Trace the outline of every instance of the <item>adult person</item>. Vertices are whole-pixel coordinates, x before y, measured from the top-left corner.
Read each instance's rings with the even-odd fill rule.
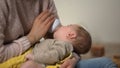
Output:
[[[39,41],[39,39],[46,35],[47,32],[49,28],[55,19],[56,18],[58,18],[57,12],[53,0],[0,0],[0,63],[2,63],[11,58],[19,55],[23,53],[29,48],[35,44],[35,43]],[[71,59],[70,60],[70,61],[77,62],[75,58]],[[73,67],[75,64],[69,66]]]
[[[48,30],[55,18],[58,18],[57,13],[53,0],[0,0],[0,61],[1,63],[4,62],[9,59],[15,56],[17,56],[23,53],[30,47],[34,44],[47,33]],[[61,68],[72,68],[76,65],[73,62],[75,62],[77,63],[77,59],[75,58],[78,56],[76,56],[71,59],[66,60],[61,66]],[[103,59],[103,63],[105,60],[106,59]],[[102,60],[98,60],[96,61],[100,61]],[[77,64],[78,65],[80,65],[80,63]],[[94,62],[90,62],[93,63],[94,65]],[[47,10],[49,11],[44,11]],[[89,62],[88,60],[87,62]],[[92,66],[94,66],[93,64]],[[43,11],[45,12],[42,12]]]

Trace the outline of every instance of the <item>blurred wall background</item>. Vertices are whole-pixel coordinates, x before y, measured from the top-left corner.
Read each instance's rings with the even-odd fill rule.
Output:
[[[63,25],[71,24],[74,23],[79,24],[85,27],[90,33],[92,37],[93,43],[119,43],[120,45],[120,0],[55,0],[55,2],[59,16],[61,21]]]

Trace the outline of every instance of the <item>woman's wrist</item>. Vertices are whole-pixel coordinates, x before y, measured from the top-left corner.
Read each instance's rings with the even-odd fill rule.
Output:
[[[35,42],[35,38],[31,35],[27,35],[27,37],[31,44],[32,46]]]

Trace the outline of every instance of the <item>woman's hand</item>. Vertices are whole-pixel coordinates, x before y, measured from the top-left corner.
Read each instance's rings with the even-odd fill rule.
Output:
[[[54,20],[54,15],[51,14],[51,13],[47,11],[43,11],[35,20],[33,24],[32,28],[30,32],[27,36],[29,40],[31,43],[32,44],[33,44],[38,41],[40,40],[38,39],[42,39],[40,38],[44,37],[48,30],[51,25],[55,19]]]
[[[75,68],[76,63],[80,60],[80,57],[75,53],[73,53],[73,58],[71,60],[70,58],[66,60],[65,61],[61,66],[60,68]]]

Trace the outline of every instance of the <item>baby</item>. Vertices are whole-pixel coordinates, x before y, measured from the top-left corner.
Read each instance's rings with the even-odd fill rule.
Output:
[[[26,61],[30,61],[32,60],[34,62],[40,63],[42,66],[42,68],[49,68],[49,65],[55,65],[56,63],[60,64],[62,63],[61,61],[68,57],[72,57],[72,53],[74,52],[78,54],[84,54],[88,52],[91,47],[91,37],[90,35],[83,27],[76,24],[73,24],[65,26],[60,26],[55,29],[57,30],[54,30],[53,38],[55,39],[46,39],[42,41],[41,42],[36,44],[31,53],[30,53],[25,57],[29,60]],[[23,63],[21,67],[22,68],[29,68],[27,67],[36,68],[33,66],[34,67],[29,66],[31,65],[27,63]]]

